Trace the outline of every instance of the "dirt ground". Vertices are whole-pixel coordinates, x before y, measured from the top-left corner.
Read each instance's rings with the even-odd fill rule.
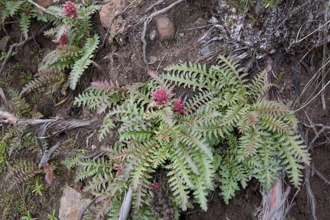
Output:
[[[164,43],[157,40],[152,41],[147,38],[147,48],[146,52],[148,60],[152,56],[158,58],[154,64],[146,65],[143,60],[141,36],[142,25],[136,22],[143,16],[143,11],[156,1],[150,0],[144,0],[126,12],[124,17],[134,24],[125,35],[125,43],[120,45],[116,42],[110,43],[106,40],[105,45],[100,47],[94,59],[100,68],[92,66],[84,73],[75,92],[68,89],[66,97],[59,92],[47,94],[45,90],[34,91],[26,95],[27,101],[47,118],[54,117],[72,117],[91,120],[102,120],[102,115],[97,116],[91,111],[73,106],[72,101],[89,86],[90,82],[104,79],[117,81],[122,85],[137,82],[144,82],[148,80],[147,70],[152,69],[161,72],[163,68],[169,65],[188,61],[195,62],[202,56],[200,52],[201,48],[197,40],[206,32],[208,28],[197,28],[207,23],[207,15],[212,15],[216,1],[200,0],[184,2],[165,13],[174,23],[176,32],[175,40]],[[5,173],[0,174],[0,207],[1,219],[20,219],[27,210],[32,210],[32,215],[38,219],[47,219],[47,215],[55,209],[58,213],[63,188],[67,184],[81,192],[86,182],[74,182],[75,174],[59,163],[59,168],[55,173],[52,185],[44,191],[44,197],[30,193],[28,187],[34,184],[33,180],[28,181],[13,192],[6,192],[7,183],[4,182]],[[204,219],[228,219],[232,220],[245,219],[254,219],[252,214],[261,204],[260,182],[252,180],[246,189],[241,189],[227,206],[219,194],[219,189],[214,190],[209,197],[207,213],[198,206],[183,213],[181,219],[191,220]],[[11,58],[1,78],[2,88],[11,87],[21,90],[24,84],[31,80],[37,71],[39,62],[45,54],[57,46],[44,36],[40,36],[19,50],[19,53]],[[330,185],[319,177],[314,170],[320,172],[329,182],[330,178],[330,154],[328,133],[323,133],[315,143],[324,143],[311,149],[312,164],[312,174],[309,180],[316,202],[316,217],[320,220],[330,220]],[[299,105],[297,98],[297,89],[301,92],[312,76],[304,66],[297,64],[300,70],[298,74],[292,71],[293,62],[290,54],[279,54],[270,55],[276,62],[276,76],[283,72],[281,80],[271,80],[279,86],[271,92],[286,104],[291,102],[296,110]],[[330,89],[326,88],[326,110],[322,110],[322,100],[318,97],[303,109],[297,112],[299,120],[299,130],[305,137],[307,141],[311,141],[315,135],[315,131],[303,125],[317,124],[330,125]],[[311,219],[310,203],[307,198],[306,186],[303,182],[296,197],[293,197],[297,190],[288,183],[285,187],[291,187],[290,200],[293,198],[293,206],[288,214],[288,219],[294,219],[298,220]],[[317,69],[321,66],[322,56],[322,50],[316,48],[306,55],[307,51],[301,51],[294,54],[296,60],[302,60],[309,66],[313,66]],[[95,134],[90,138],[88,148],[86,148],[86,141],[78,138],[76,145],[92,152],[91,146],[111,145],[117,136],[114,134],[109,136],[105,142],[99,143]],[[11,42],[20,42],[21,36],[18,23],[6,24],[6,29],[11,38]],[[98,13],[93,18],[94,29],[92,34],[97,33],[103,40],[107,30],[102,27]],[[66,134],[62,134],[57,138],[63,138],[69,135],[83,137],[91,135],[95,131],[83,130]],[[21,151],[13,154],[15,158],[29,157],[37,163],[39,158],[34,154],[29,154]],[[266,58],[256,61],[261,71],[266,68]],[[311,94],[312,90],[308,90],[300,99],[301,103]],[[165,1],[165,3],[155,7],[158,9],[166,6],[175,1]],[[213,59],[199,61],[210,65],[216,61]],[[156,27],[152,20],[148,26],[148,32]],[[41,28],[37,25],[32,25],[31,31],[35,32]],[[4,204],[7,198],[11,198],[12,203]],[[218,41],[219,45],[226,47],[224,42]],[[17,205],[19,201],[23,201],[23,206]],[[5,32],[1,30],[1,37],[5,36]],[[84,197],[92,197],[84,192]],[[56,105],[65,99],[64,104]],[[295,80],[298,75],[298,87]],[[329,81],[329,76],[324,80]],[[55,160],[60,161],[61,157]]]

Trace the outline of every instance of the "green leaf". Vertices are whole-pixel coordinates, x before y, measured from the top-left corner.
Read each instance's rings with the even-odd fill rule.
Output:
[[[82,58],[75,62],[75,63],[69,77],[70,84],[70,88],[74,91],[76,87],[79,79],[83,73],[84,71],[92,62],[93,53],[95,52],[99,43],[99,36],[95,34],[93,38],[88,38],[86,43],[82,51]]]
[[[29,18],[31,18],[31,14],[28,14],[24,12],[23,12],[21,13],[20,14],[21,18],[20,22],[20,26],[22,31],[25,38],[26,40],[28,37],[28,30],[30,26],[31,19]]]

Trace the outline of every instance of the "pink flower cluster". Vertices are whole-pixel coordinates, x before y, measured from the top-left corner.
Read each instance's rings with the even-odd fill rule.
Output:
[[[151,185],[151,188],[154,190],[158,190],[160,188],[160,184],[156,182],[155,183]]]
[[[185,105],[185,101],[182,101],[181,98],[178,98],[178,100],[175,100],[174,103],[173,110],[174,110],[180,113],[181,115],[181,113],[188,114],[187,111],[182,107]]]
[[[77,5],[78,4],[75,4],[70,1],[66,1],[66,3],[62,6],[64,6],[63,11],[64,9],[64,14],[62,15],[72,18],[77,18],[80,16],[76,13],[78,12]]]
[[[68,42],[68,37],[66,33],[64,32],[61,36],[59,40],[53,40],[53,42],[58,43],[61,45],[59,46],[66,45]]]
[[[156,100],[156,104],[158,105],[165,106],[169,104],[168,100],[166,100],[170,98],[174,95],[171,93],[167,94],[168,90],[161,87],[160,89],[156,89],[156,91],[151,93],[151,96]],[[174,110],[181,114],[181,113],[188,114],[186,110],[182,107],[185,105],[185,101],[182,101],[179,97],[177,101],[176,99],[174,102],[173,110]]]
[[[166,100],[170,98],[171,98],[173,94],[172,93],[166,94],[167,93],[167,89],[165,89],[161,87],[161,88],[152,93],[151,94],[152,98],[153,96],[156,101],[156,104],[163,106],[165,106],[169,104],[170,103]]]

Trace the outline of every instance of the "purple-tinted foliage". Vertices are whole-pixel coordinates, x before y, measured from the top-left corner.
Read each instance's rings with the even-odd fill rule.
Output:
[[[181,113],[188,114],[187,111],[182,107],[185,105],[185,101],[182,101],[181,98],[178,98],[178,100],[175,100],[174,103],[173,110],[174,110],[180,113],[181,115]]]
[[[78,12],[77,5],[78,4],[75,4],[70,1],[66,1],[67,2],[63,5],[64,7],[63,9],[64,11],[63,15],[71,18],[78,18],[79,16],[77,12]]]
[[[168,91],[168,90],[161,87],[160,89],[156,89],[156,91],[152,93],[151,94],[152,97],[156,100],[156,104],[163,106],[165,106],[169,104],[170,103],[166,100],[170,98],[171,98],[173,94],[172,93],[166,94]]]
[[[61,36],[59,40],[53,40],[53,42],[58,43],[62,46],[67,44],[69,39],[68,38],[67,34],[64,32]]]

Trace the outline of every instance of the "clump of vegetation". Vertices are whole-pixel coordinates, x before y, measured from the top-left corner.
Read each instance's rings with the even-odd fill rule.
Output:
[[[99,43],[99,36],[95,34],[91,38],[90,33],[92,29],[91,16],[102,7],[99,5],[90,5],[85,7],[83,4],[75,4],[67,0],[63,7],[51,6],[46,10],[58,15],[57,17],[50,15],[45,15],[49,21],[53,23],[56,26],[45,32],[45,35],[54,38],[53,42],[59,44],[56,48],[45,56],[45,57],[42,61],[37,74],[35,75],[36,79],[28,83],[23,89],[21,93],[28,92],[36,88],[47,84],[49,89],[53,92],[63,86],[62,93],[64,93],[68,86],[74,90],[76,87],[79,79],[87,67],[92,63],[92,59]],[[67,72],[69,72],[69,77],[67,77]]]
[[[262,100],[262,95],[271,87],[264,82],[265,73],[260,73],[256,79],[248,83],[237,64],[219,55],[219,65],[213,65],[208,69],[204,66],[188,64],[173,65],[164,69],[169,72],[159,75],[152,71],[148,72],[151,77],[149,82],[123,87],[111,82],[94,82],[86,92],[76,98],[75,104],[88,106],[100,113],[106,112],[100,132],[100,140],[112,129],[118,126],[119,139],[114,147],[106,149],[107,156],[96,160],[83,160],[73,158],[79,169],[78,179],[93,177],[91,183],[83,190],[92,192],[104,206],[97,215],[97,219],[103,214],[108,217],[117,218],[127,188],[133,188],[133,218],[146,217],[151,220],[157,217],[151,215],[154,191],[168,189],[172,191],[166,196],[168,207],[174,219],[178,219],[180,211],[191,207],[192,197],[205,211],[207,207],[207,195],[215,186],[215,182],[220,182],[221,194],[227,204],[241,185],[244,189],[253,176],[263,184],[265,191],[270,189],[280,170],[285,170],[293,184],[298,187],[301,181],[301,163],[310,164],[310,156],[295,131],[297,120],[292,111],[279,102]],[[173,98],[174,85],[190,88],[199,93],[185,102],[182,97]],[[157,179],[155,173],[160,170],[166,172],[166,178]],[[156,216],[166,216],[163,211]]]

